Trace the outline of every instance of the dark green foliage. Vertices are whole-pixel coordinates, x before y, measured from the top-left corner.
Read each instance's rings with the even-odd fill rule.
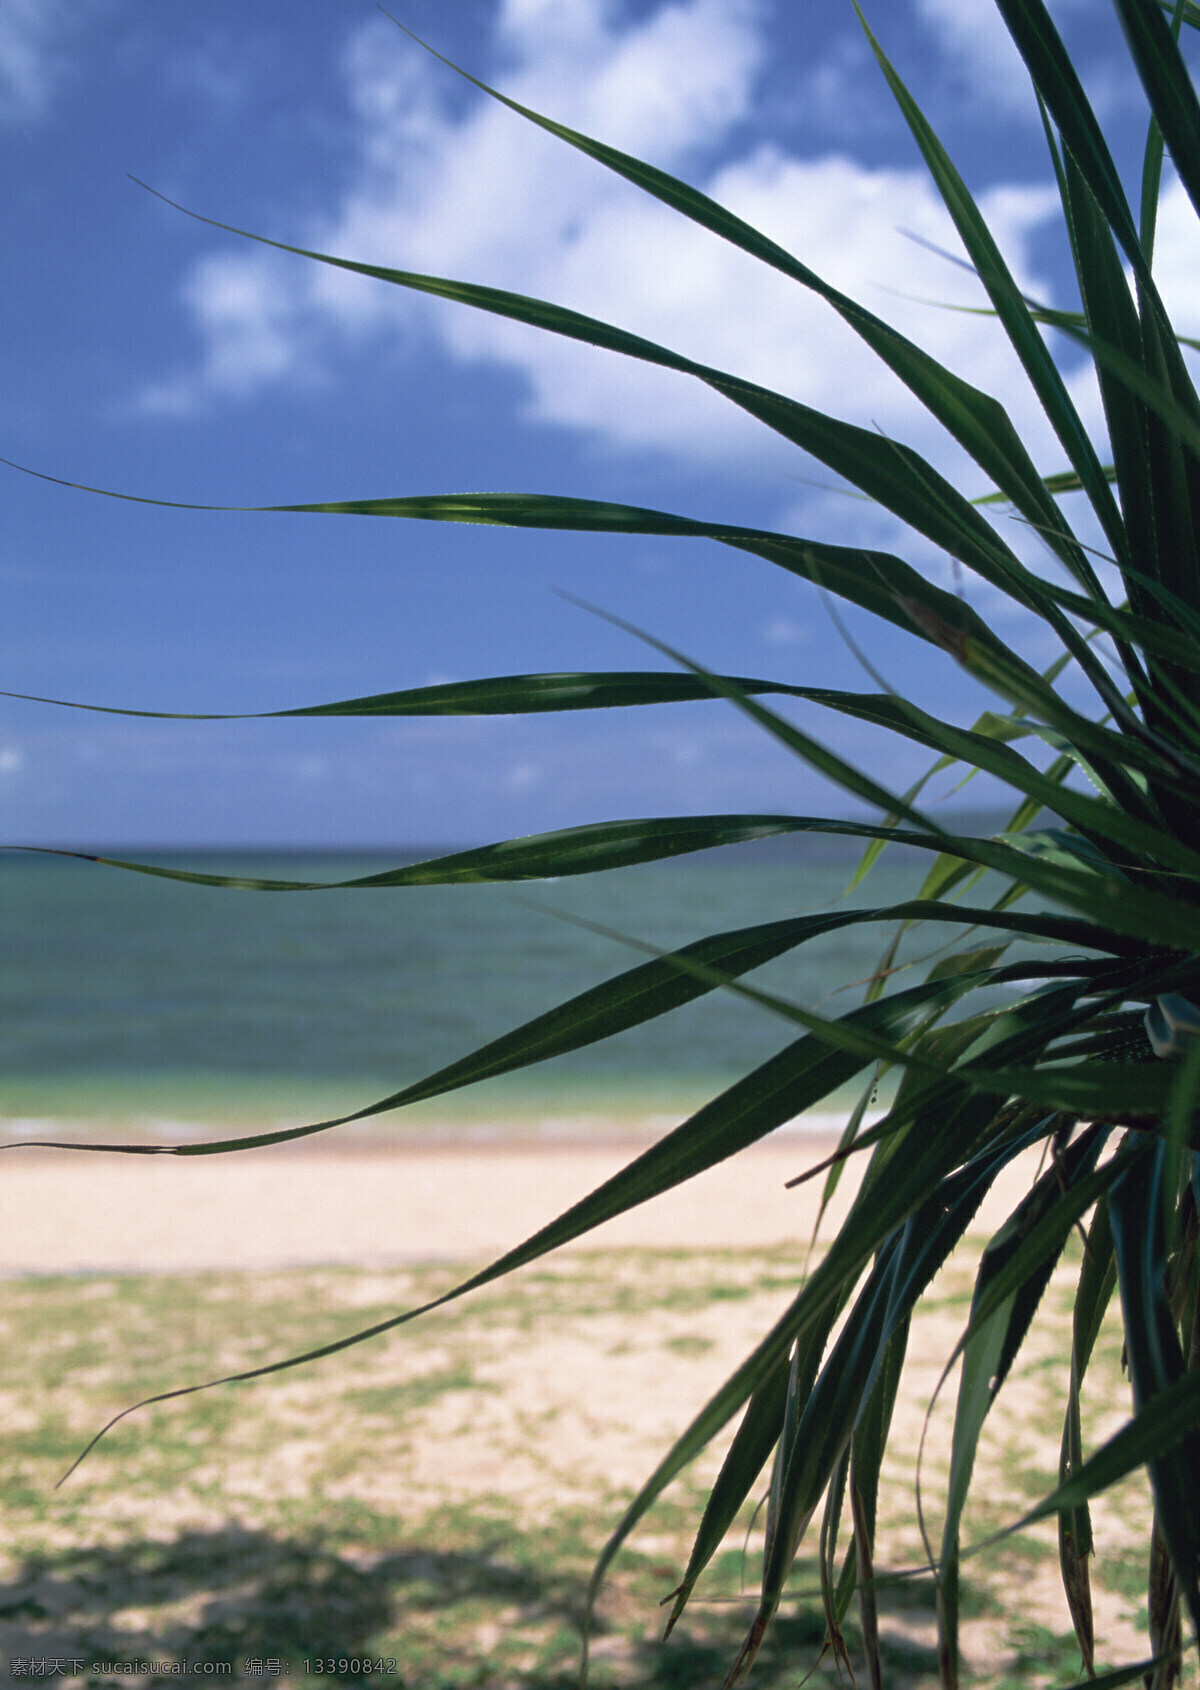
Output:
[[[856,1585],[871,1682],[881,1682],[872,1549],[877,1488],[912,1310],[1001,1171],[1024,1147],[1045,1146],[1047,1169],[982,1255],[962,1355],[948,1498],[936,1566],[942,1684],[958,1684],[960,1528],[983,1422],[1019,1354],[1068,1237],[1094,1209],[1079,1286],[1059,1486],[1025,1518],[1059,1517],[1061,1566],[1084,1667],[1092,1667],[1089,1499],[1138,1466],[1147,1468],[1157,1505],[1151,1600],[1152,1642],[1168,1652],[1176,1633],[1173,1602],[1200,1628],[1200,1414],[1195,1179],[1200,1055],[1161,1061],[1139,1028],[1160,997],[1200,995],[1200,408],[1152,276],[1154,221],[1164,146],[1200,209],[1200,108],[1175,37],[1200,21],[1195,5],[1114,0],[1151,113],[1138,225],[1099,124],[1042,0],[997,0],[1039,100],[1077,275],[1081,310],[1050,313],[1021,296],[966,185],[870,31],[870,45],[1071,467],[1035,467],[1005,410],[760,234],[683,182],[504,99],[514,112],[827,300],[982,468],[996,491],[972,503],[915,451],[601,322],[536,299],[285,246],[301,257],[516,320],[696,378],[826,465],[1042,623],[1063,655],[1041,675],[973,612],[897,557],[614,504],[528,494],[429,496],[261,509],[707,539],[765,559],[914,634],[994,690],[1000,705],[967,731],[891,693],[849,694],[709,673],[652,639],[676,671],[510,677],[309,707],[283,714],[432,714],[616,707],[708,696],[730,702],[843,790],[879,809],[878,825],[772,814],[615,822],[499,844],[352,883],[390,886],[587,873],[783,832],[855,833],[872,842],[862,872],[889,841],[903,840],[932,858],[922,895],[908,906],[825,917],[782,915],[771,927],[718,935],[642,964],[362,1114],[399,1106],[601,1039],[717,987],[745,993],[802,1034],[557,1221],[426,1308],[466,1293],[727,1158],[854,1078],[900,1071],[896,1102],[870,1131],[855,1117],[844,1151],[870,1154],[858,1194],[831,1247],[785,1312],[670,1451],[621,1519],[598,1565],[591,1594],[625,1538],[670,1481],[735,1417],[741,1416],[675,1598],[668,1630],[772,1457],[760,1610],[725,1682],[749,1673],[822,1499],[821,1570],[827,1642],[836,1655]],[[967,926],[960,958],[897,990],[881,971],[864,1004],[834,1020],[755,991],[743,978],[762,962],[846,921]],[[1013,790],[1012,826],[994,839],[959,837],[917,808],[922,785],[897,795],[793,726],[763,700],[798,696],[925,746],[946,766],[986,771]],[[1087,1457],[1087,1364],[1115,1279],[1120,1285],[1133,1399],[1130,1424]],[[1083,342],[1096,362],[1114,459],[1103,466],[1042,337],[1047,323]],[[1070,592],[1024,565],[983,511],[1001,501],[1037,527],[1074,584]],[[1003,958],[1020,937],[1057,944],[1032,992],[1003,1010],[975,1007],[980,989],[1033,975]],[[1057,498],[1082,489],[1110,548],[1115,602]],[[225,881],[121,861],[114,867],[251,891],[320,890],[288,881]],[[1015,1672],[1064,1660],[1062,1639],[1030,1630]],[[990,869],[1006,882],[991,906],[969,910],[951,900]],[[242,1379],[332,1353],[416,1317],[404,1311],[357,1334]],[[1092,713],[1070,702],[1055,682],[1069,663],[1094,692]],[[1054,761],[1033,762],[1014,746],[1033,736],[1053,747]],[[1023,910],[1030,892],[1068,909],[1070,918]],[[174,1150],[225,1153],[287,1133]],[[970,943],[977,925],[1001,935],[984,949]],[[1097,1681],[1130,1683],[1146,1663]],[[1112,641],[1107,663],[1092,643],[1099,632]]]

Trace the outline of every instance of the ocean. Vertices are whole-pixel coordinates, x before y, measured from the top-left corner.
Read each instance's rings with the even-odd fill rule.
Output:
[[[647,959],[619,939],[575,926],[578,919],[669,949],[715,932],[830,907],[842,896],[859,852],[816,840],[786,850],[768,841],[659,864],[550,882],[281,893],[220,890],[148,878],[78,860],[16,852],[0,856],[0,1130],[9,1138],[60,1136],[171,1142],[344,1115],[415,1081],[580,991]],[[797,1031],[779,1018],[725,992],[716,993],[609,1041],[338,1132],[392,1142],[400,1135],[583,1134],[620,1122],[668,1126],[789,1042]],[[747,977],[754,984],[830,1014],[854,1008],[891,930],[872,923],[821,938]],[[141,859],[207,873],[331,881],[375,873],[426,852],[314,853],[144,853]],[[882,906],[914,895],[928,863],[917,853],[893,850],[847,903]],[[926,927],[907,954],[931,952],[943,939]]]

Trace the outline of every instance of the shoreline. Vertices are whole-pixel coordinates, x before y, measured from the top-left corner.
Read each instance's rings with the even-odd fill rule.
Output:
[[[438,1260],[478,1265],[515,1249],[617,1174],[660,1135],[643,1133],[640,1139],[472,1142],[341,1147],[307,1141],[224,1156],[99,1154],[11,1148],[0,1184],[0,1276],[277,1271],[303,1267],[375,1268]],[[805,1132],[777,1133],[558,1248],[575,1251],[616,1249],[694,1251],[783,1248],[805,1256],[817,1220],[824,1178],[789,1189],[787,1183],[836,1149],[837,1137],[810,1128]],[[1027,1188],[1038,1164],[1035,1149],[1006,1169],[971,1226],[973,1233],[995,1231]],[[828,1239],[845,1216],[867,1159],[851,1158],[821,1225]]]
[[[269,1147],[277,1154],[309,1147],[333,1155],[385,1153],[440,1148],[648,1145],[672,1132],[700,1107],[681,1104],[677,1109],[563,1108],[552,1111],[495,1112],[487,1116],[436,1118],[435,1112],[406,1112],[354,1120]],[[160,1145],[164,1154],[184,1150],[188,1145],[212,1140],[248,1139],[306,1124],[291,1118],[219,1120],[52,1116],[44,1117],[0,1117],[0,1153],[39,1154],[39,1141],[53,1140],[66,1151],[90,1142],[140,1149]],[[840,1111],[818,1110],[804,1113],[772,1130],[764,1140],[838,1140],[851,1111],[849,1107]],[[872,1124],[886,1112],[878,1108],[867,1111],[864,1124]]]
[[[223,1155],[189,1157],[33,1151],[9,1156],[0,1188],[0,1274],[140,1273],[279,1270],[294,1267],[385,1267],[432,1260],[479,1262],[500,1256],[535,1234],[621,1170],[652,1140],[626,1144],[518,1143],[324,1151],[301,1144]],[[836,1146],[814,1136],[803,1145],[754,1146],[563,1247],[573,1249],[737,1247],[805,1241],[816,1214],[812,1186],[790,1193],[783,1183]]]

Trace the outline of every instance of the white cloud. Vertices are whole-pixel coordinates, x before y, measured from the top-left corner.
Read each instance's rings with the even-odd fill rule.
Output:
[[[662,730],[651,733],[648,738],[648,745],[671,763],[675,768],[684,769],[696,767],[706,761],[707,736],[695,732],[677,729],[668,731]]]
[[[764,629],[762,636],[765,644],[774,647],[792,646],[806,642],[810,634],[809,628],[804,624],[786,616],[778,615],[769,620]]]
[[[0,121],[20,122],[43,117],[70,66],[68,46],[81,28],[93,18],[99,8],[95,0],[5,0],[0,9]]]
[[[507,790],[518,793],[530,791],[540,786],[544,778],[543,769],[536,763],[524,761],[515,764],[509,769],[504,781]]]
[[[450,76],[387,24],[372,22],[352,37],[344,68],[359,127],[360,169],[339,206],[296,239],[345,256],[480,281],[570,305],[862,424],[902,435],[952,469],[957,461],[899,384],[819,300],[482,97],[452,110]],[[1048,444],[1048,430],[992,320],[935,308],[926,302],[979,303],[973,279],[899,232],[957,249],[950,221],[921,171],[871,169],[842,154],[800,158],[766,144],[702,171],[751,108],[769,44],[755,0],[676,0],[631,25],[600,0],[505,0],[497,27],[510,67],[502,82],[511,96],[674,170],[690,173],[709,192],[976,384],[1010,400],[1015,421],[1036,450]],[[433,338],[455,359],[503,364],[524,375],[529,419],[585,432],[600,445],[778,476],[795,466],[795,455],[700,384],[506,321],[271,253],[227,250],[198,264],[184,294],[204,342],[201,366],[142,395],[145,409],[178,412],[250,395],[269,385],[326,380],[349,349],[401,349],[411,337]],[[1028,239],[1058,203],[1051,188],[1007,186],[982,195],[982,208],[1024,288],[1045,298],[1049,285],[1029,272]]]
[[[1153,274],[1168,315],[1177,333],[1195,338],[1200,337],[1200,300],[1196,295],[1195,278],[1200,267],[1200,219],[1181,183],[1168,163],[1165,172],[1156,228]],[[1110,454],[1098,381],[1093,363],[1085,358],[1078,362],[1067,380],[1068,391],[1082,419],[1102,453]],[[1182,353],[1194,380],[1200,384],[1200,355],[1185,346]],[[1125,267],[1131,293],[1134,287],[1131,269]]]
[[[916,0],[917,14],[936,37],[941,50],[970,88],[973,98],[987,102],[1007,114],[1037,118],[1028,74],[994,0]]]
[[[914,0],[917,15],[933,36],[961,86],[975,105],[990,105],[1002,116],[1022,118],[1036,125],[1038,118],[1030,77],[994,0]],[[1061,15],[1068,12],[1086,10],[1093,0],[1050,0],[1050,11]],[[1100,65],[1100,75],[1106,109],[1115,90],[1108,80],[1115,67]]]
[[[790,82],[787,96],[776,95],[774,110],[792,129],[818,134],[828,141],[862,142],[863,138],[891,128],[896,114],[883,100],[863,100],[864,87],[879,86],[879,70],[868,43],[856,24],[854,32],[847,31],[829,40],[821,53]]]
[[[183,286],[183,296],[205,343],[204,365],[200,375],[176,377],[151,385],[140,397],[140,407],[157,414],[185,416],[195,410],[201,397],[245,399],[273,381],[305,386],[314,378],[319,367],[317,356],[307,360],[304,347],[312,335],[315,300],[308,310],[299,309],[294,273],[278,255],[217,253],[200,260]]]
[[[1194,337],[1200,336],[1200,300],[1197,296],[1196,278],[1200,260],[1200,222],[1187,192],[1174,174],[1170,171],[1160,202],[1155,241],[1154,276],[1169,316],[1177,332]]]
[[[230,113],[246,103],[257,83],[261,84],[267,72],[260,43],[250,31],[234,32],[218,28],[208,32],[200,45],[182,48],[173,61],[164,65],[164,79],[186,94],[195,95],[221,113]]]

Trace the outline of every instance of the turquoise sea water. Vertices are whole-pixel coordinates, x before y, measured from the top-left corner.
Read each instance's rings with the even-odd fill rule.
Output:
[[[12,1136],[86,1132],[86,1123],[158,1136],[206,1134],[213,1126],[305,1121],[350,1112],[419,1078],[587,987],[645,959],[621,944],[558,918],[573,915],[669,948],[714,932],[821,908],[842,893],[857,856],[817,849],[783,858],[768,843],[665,864],[553,882],[278,894],[219,890],[167,882],[71,860],[15,854],[0,862],[0,1128]],[[370,1126],[371,1133],[436,1122],[564,1123],[604,1115],[668,1115],[693,1107],[793,1038],[785,1023],[720,991],[670,1016],[532,1070],[485,1083]],[[827,994],[869,975],[890,930],[873,924],[824,938],[759,971],[753,982],[833,1013],[860,1001],[861,990]],[[146,859],[205,872],[331,880],[378,872],[406,857],[192,853]],[[882,905],[913,895],[925,865],[898,851],[885,857],[851,902]],[[918,948],[937,943],[927,929]]]

